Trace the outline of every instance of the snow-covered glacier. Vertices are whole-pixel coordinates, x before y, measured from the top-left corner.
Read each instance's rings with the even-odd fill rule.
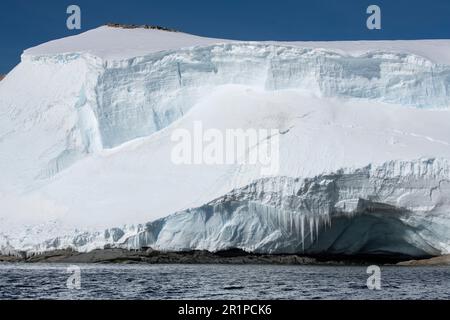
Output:
[[[203,38],[177,32],[101,27],[76,36],[53,41],[25,51],[21,62],[0,84],[0,248],[5,254],[20,251],[35,252],[65,248],[87,251],[107,245],[128,248],[152,247],[161,250],[217,250],[237,248],[256,252],[326,254],[394,254],[412,256],[437,255],[450,252],[450,121],[450,40],[347,42],[248,42]],[[258,165],[241,164],[213,165],[178,165],[171,162],[172,133],[179,128],[190,130],[199,120],[206,129],[278,129],[280,167],[277,175],[264,178]]]

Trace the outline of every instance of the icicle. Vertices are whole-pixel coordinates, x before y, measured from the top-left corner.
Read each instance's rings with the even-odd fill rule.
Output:
[[[304,245],[305,239],[305,235],[304,220],[304,216],[302,213],[301,218],[300,224],[301,226],[301,231],[302,245],[302,249],[304,253],[305,247],[305,243]]]
[[[319,230],[320,216],[319,217],[314,219],[315,223],[316,237],[317,239],[319,235]]]
[[[292,215],[292,211],[289,211],[289,217],[290,229],[290,233],[293,233],[294,225],[293,217]]]
[[[296,211],[293,211],[294,216],[293,217],[293,234],[294,232],[297,239],[299,235],[298,216],[298,215]]]
[[[277,221],[276,222],[278,227],[280,227],[280,214],[281,213],[277,212],[276,217]]]

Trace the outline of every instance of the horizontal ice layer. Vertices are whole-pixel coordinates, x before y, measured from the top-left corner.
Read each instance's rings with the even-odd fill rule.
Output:
[[[427,108],[449,107],[450,103],[450,66],[434,63],[422,57],[410,54],[377,51],[355,56],[349,56],[322,49],[308,49],[277,45],[230,43],[155,53],[127,60],[104,61],[83,55],[24,56],[25,61],[33,63],[55,63],[66,68],[66,74],[75,72],[73,59],[85,61],[92,77],[97,76],[95,82],[87,82],[80,89],[77,107],[81,109],[86,103],[94,112],[103,147],[110,148],[135,138],[150,135],[180,118],[207,93],[216,86],[228,84],[241,84],[255,86],[265,90],[276,90],[289,89],[306,90],[322,96],[331,97],[337,96],[370,99],[399,104]],[[95,96],[95,101],[89,101],[88,96]]]
[[[200,46],[234,42],[246,43],[242,41],[208,38],[193,35],[180,32],[169,32],[152,29],[132,29],[114,28],[103,26],[77,35],[48,42],[26,50],[23,54],[27,56],[58,55],[64,53],[88,53],[106,60],[121,60],[144,56],[150,53],[171,50],[176,50],[187,47]],[[393,41],[291,41],[287,42],[273,41],[253,41],[249,43],[289,46],[294,47],[329,49],[347,55],[360,55],[372,51],[384,51],[403,52],[421,56],[438,64],[450,64],[450,40],[395,40]]]
[[[450,168],[447,160],[425,159],[411,162],[393,161],[376,167],[370,166],[356,170],[345,170],[308,179],[270,178],[255,182],[242,189],[236,190],[199,208],[190,209],[148,224],[146,230],[126,240],[125,244],[132,248],[147,246],[164,250],[208,250],[213,251],[236,248],[254,252],[286,253],[369,254],[401,254],[415,256],[449,253],[450,201],[448,197],[450,190]]]
[[[431,108],[450,106],[450,67],[434,64],[427,60],[417,56],[405,54],[371,53],[355,57],[344,56],[327,51],[265,45],[225,44],[163,53],[118,63],[110,63],[101,75],[96,90],[98,94],[97,117],[104,147],[113,147],[134,138],[148,135],[165,127],[182,116],[209,91],[216,86],[228,84],[241,84],[258,87],[265,90],[295,89],[308,91],[327,97],[336,96],[371,99],[411,106]]]
[[[14,246],[30,253],[70,248],[80,251],[86,251],[107,246],[134,249],[150,247],[160,250],[205,250],[214,251],[237,248],[252,252],[277,253],[338,254],[373,254],[419,256],[450,253],[449,215],[450,171],[449,161],[441,159],[422,159],[415,161],[392,161],[379,166],[369,166],[359,169],[343,170],[306,179],[282,177],[268,178],[256,181],[243,188],[235,190],[203,206],[186,210],[152,222],[134,227],[115,228],[94,232],[79,232],[33,244],[15,242]]]

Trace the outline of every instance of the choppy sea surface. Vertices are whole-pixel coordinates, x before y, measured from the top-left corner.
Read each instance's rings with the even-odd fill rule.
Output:
[[[367,280],[373,273],[367,274],[367,267],[351,266],[240,265],[182,265],[178,264],[142,265],[82,264],[75,265],[56,264],[0,264],[0,299],[450,299],[450,267],[409,267],[381,266],[380,282],[381,290],[370,290],[367,286]]]

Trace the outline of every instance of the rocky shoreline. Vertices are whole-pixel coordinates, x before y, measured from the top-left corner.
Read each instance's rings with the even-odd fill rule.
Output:
[[[344,256],[308,256],[293,254],[258,254],[250,253],[237,249],[233,249],[219,252],[197,251],[173,252],[163,252],[154,250],[150,248],[139,250],[128,250],[116,248],[94,250],[89,252],[78,252],[71,250],[59,250],[51,251],[39,254],[29,255],[22,254],[21,256],[14,255],[4,256],[0,255],[0,263],[104,263],[119,263],[128,264],[132,263],[153,264],[268,264],[291,265],[364,265],[375,264],[409,266],[442,265],[450,265],[450,255],[417,260],[411,260],[397,261],[390,257],[366,257],[360,256],[356,257]]]
[[[396,265],[405,266],[440,266],[444,265],[446,266],[450,266],[450,254],[446,255],[444,255],[427,259],[410,260],[401,262],[400,262]]]
[[[251,254],[237,250],[233,250],[214,253],[206,251],[170,252],[163,252],[150,249],[144,250],[129,250],[114,248],[109,249],[95,250],[89,252],[83,253],[70,250],[57,250],[29,256],[0,256],[0,262],[5,262],[46,263],[137,263],[160,264],[264,264],[318,264],[317,259],[295,255],[263,255]]]

